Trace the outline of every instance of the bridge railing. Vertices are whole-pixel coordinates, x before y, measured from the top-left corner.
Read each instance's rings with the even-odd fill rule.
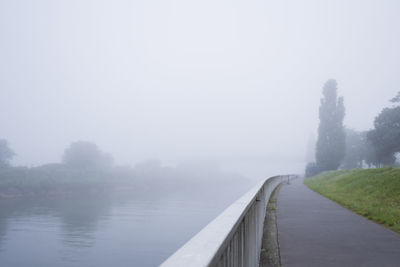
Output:
[[[160,266],[164,267],[201,267],[210,266],[225,267],[229,266],[238,267],[256,267],[259,263],[264,222],[266,213],[266,210],[271,194],[276,187],[283,182],[289,181],[295,175],[283,175],[269,178],[254,187],[231,205],[170,257]]]

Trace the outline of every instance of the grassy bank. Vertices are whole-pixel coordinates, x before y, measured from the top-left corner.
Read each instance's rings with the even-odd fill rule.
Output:
[[[361,215],[386,226],[400,234],[400,168],[390,168],[384,168],[361,170],[349,170],[326,172],[311,178],[305,179],[305,183],[308,187],[326,197],[331,199]]]

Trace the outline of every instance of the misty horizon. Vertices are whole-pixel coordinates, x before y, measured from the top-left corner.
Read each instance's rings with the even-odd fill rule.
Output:
[[[338,94],[344,97],[346,112],[344,123],[349,128],[364,130],[372,128],[373,119],[398,91],[399,77],[396,71],[399,67],[399,19],[396,13],[400,4],[395,1],[329,1],[322,3],[315,0],[296,2],[253,1],[249,2],[207,1],[189,3],[182,1],[133,2],[120,0],[111,2],[71,1],[3,2],[0,6],[0,31],[2,35],[0,73],[2,138],[6,139],[16,154],[12,165],[36,166],[50,162],[59,162],[63,151],[70,143],[81,140],[94,142],[105,151],[112,154],[116,163],[134,165],[148,159],[158,159],[168,165],[175,165],[188,160],[207,160],[225,162],[234,159],[277,161],[282,166],[273,171],[301,172],[306,162],[307,142],[311,134],[315,136],[318,123],[318,110],[322,87],[326,80],[333,78],[338,81]]]

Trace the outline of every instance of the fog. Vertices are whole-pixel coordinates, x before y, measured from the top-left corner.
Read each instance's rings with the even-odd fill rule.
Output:
[[[373,144],[384,134],[398,136],[397,128],[365,132],[373,127],[374,118],[386,107],[396,104],[388,101],[400,91],[400,2],[395,0],[378,1],[366,0],[252,0],[248,1],[206,0],[199,1],[169,0],[130,1],[126,0],[0,0],[0,266],[124,266],[128,263],[139,266],[157,266],[261,179],[280,174],[305,174],[309,177],[324,170],[400,165],[396,139],[392,138],[379,148]],[[342,128],[343,108],[341,98],[336,99],[336,85],[332,80],[324,92],[324,134],[317,135],[319,108],[324,84],[329,78],[337,80],[337,94],[344,97],[346,131]],[[399,118],[400,109],[387,109],[387,114]],[[319,158],[315,159],[316,140],[320,141]],[[394,126],[393,120],[385,120],[385,125]],[[258,203],[258,195],[251,200]]]
[[[12,161],[13,165],[37,166],[49,162],[59,162],[65,148],[73,141],[87,140],[95,143],[104,150],[112,154],[116,163],[134,165],[148,159],[159,159],[168,167],[187,161],[206,161],[215,162],[224,168],[259,178],[280,173],[300,173],[304,168],[310,136],[315,135],[318,123],[318,109],[323,83],[332,77],[338,81],[338,93],[344,97],[346,111],[345,126],[365,131],[372,127],[373,119],[398,91],[400,62],[400,19],[398,15],[400,5],[399,1],[304,1],[230,1],[220,0],[186,1],[180,0],[122,1],[0,1],[0,108],[1,138],[6,139],[17,154]]]

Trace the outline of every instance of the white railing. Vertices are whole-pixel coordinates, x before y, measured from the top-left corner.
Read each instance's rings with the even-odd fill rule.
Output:
[[[287,175],[271,177],[258,184],[230,206],[164,262],[160,265],[164,267],[202,267],[211,266],[256,267],[259,263],[264,222],[267,204],[274,189],[281,183],[289,180],[292,176]]]

